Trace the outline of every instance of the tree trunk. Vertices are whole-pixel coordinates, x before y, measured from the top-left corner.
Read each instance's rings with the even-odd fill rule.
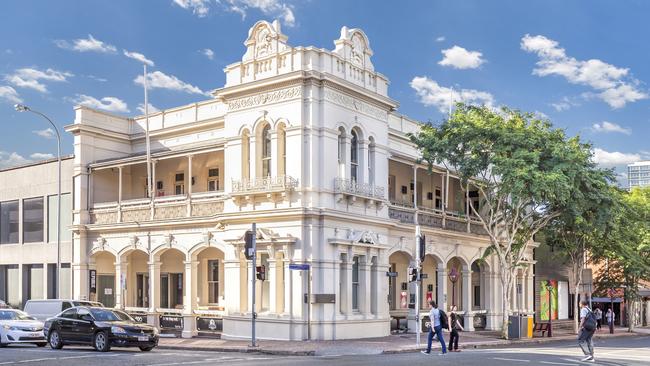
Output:
[[[511,290],[512,282],[511,284],[512,275],[511,270],[507,269],[501,271],[501,276],[500,280],[503,294],[502,309],[502,339],[508,339],[509,316],[510,310],[510,304]]]
[[[573,309],[574,313],[574,332],[577,334],[579,330],[580,310],[579,311],[580,308],[578,304],[578,287],[577,285],[574,291],[575,291],[573,295],[574,301],[574,305]]]
[[[630,298],[629,303],[629,304],[626,309],[628,314],[627,318],[628,324],[628,332],[633,332],[635,327],[636,317],[636,302]]]
[[[574,291],[574,305],[573,309],[574,313],[574,332],[578,335],[579,329],[579,318],[580,306],[578,303],[578,296],[582,282],[582,264],[581,255],[578,255],[576,260],[574,260],[573,268],[574,282],[575,286]]]

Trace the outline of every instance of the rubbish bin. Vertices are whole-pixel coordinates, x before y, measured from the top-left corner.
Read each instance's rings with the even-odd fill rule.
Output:
[[[534,328],[533,321],[533,317],[531,316],[523,315],[521,316],[520,317],[520,338],[532,338],[533,328]]]
[[[508,334],[508,338],[511,339],[517,339],[521,338],[521,317],[516,315],[514,316],[509,316]]]

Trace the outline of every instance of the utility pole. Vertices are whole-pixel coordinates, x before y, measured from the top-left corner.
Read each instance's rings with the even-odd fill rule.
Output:
[[[413,190],[414,194],[415,222],[415,253],[416,278],[415,287],[415,312],[416,334],[416,348],[420,347],[421,326],[420,321],[420,280],[421,276],[420,271],[421,264],[420,259],[420,247],[419,243],[421,234],[418,219],[418,209],[417,204],[418,200],[417,193],[417,165],[414,165],[414,183]]]
[[[256,284],[256,223],[252,223],[252,230],[253,234],[252,239],[252,262],[251,271],[252,293],[252,328],[251,333],[252,337],[251,346],[256,348]]]

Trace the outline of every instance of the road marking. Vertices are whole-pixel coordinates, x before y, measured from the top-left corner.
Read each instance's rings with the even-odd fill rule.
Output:
[[[544,364],[561,365],[577,365],[577,363],[565,363],[559,362],[543,361],[539,361],[539,362]]]
[[[39,359],[35,359],[25,360],[18,361],[15,363],[23,363],[36,362],[52,360],[56,360],[56,358],[43,358]]]
[[[530,360],[519,359],[501,358],[497,357],[493,357],[492,359],[497,360],[507,361],[518,362],[530,362]]]

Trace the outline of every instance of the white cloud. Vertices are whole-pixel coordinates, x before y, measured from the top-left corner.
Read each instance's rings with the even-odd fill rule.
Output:
[[[213,60],[214,58],[214,51],[208,48],[203,49],[198,51],[203,54],[205,56],[210,60]]]
[[[483,53],[476,51],[469,51],[462,47],[456,45],[451,48],[441,51],[443,58],[438,64],[445,66],[450,66],[457,69],[474,69],[479,67],[486,61],[481,58]]]
[[[147,75],[147,81],[148,87],[154,89],[156,88],[174,90],[194,94],[202,94],[206,95],[207,94],[197,87],[179,80],[178,78],[172,75],[167,75],[160,71],[156,71]],[[143,75],[139,75],[133,80],[137,84],[142,85],[144,80]]]
[[[48,93],[47,86],[40,81],[63,82],[67,81],[67,78],[75,75],[68,72],[62,72],[49,68],[43,71],[33,68],[22,68],[17,70],[12,74],[6,75],[4,79],[17,87],[32,89],[42,93]]]
[[[37,130],[31,131],[35,134],[41,137],[48,139],[53,139],[55,136],[55,131],[51,128],[47,128],[43,130]]]
[[[49,153],[34,153],[30,155],[30,158],[33,160],[42,160],[53,159],[54,157],[54,155]]]
[[[536,54],[539,59],[532,74],[539,76],[558,75],[563,77],[572,84],[584,85],[592,88],[597,92],[596,96],[604,101],[613,108],[625,107],[626,103],[648,98],[648,94],[638,88],[639,81],[629,76],[629,68],[620,68],[597,59],[592,59],[584,61],[567,56],[565,49],[559,47],[559,43],[541,35],[531,36],[527,34],[522,38],[520,46],[524,51]]]
[[[123,54],[127,57],[138,61],[152,67],[154,66],[154,62],[153,61],[146,58],[143,54],[136,52],[130,52],[126,50],[123,50]]]
[[[14,88],[10,86],[0,86],[0,99],[3,99],[9,102],[14,104],[23,102]]]
[[[26,164],[31,162],[30,160],[25,158],[19,154],[15,152],[10,152],[0,151],[0,169],[2,169],[16,166]]]
[[[229,10],[241,14],[243,19],[245,18],[249,9],[256,9],[262,12],[266,16],[281,18],[284,25],[291,27],[295,25],[295,16],[293,12],[293,6],[282,1],[278,0],[226,0],[229,5]]]
[[[148,112],[150,113],[154,113],[159,111],[159,109],[151,104],[152,103],[148,103]],[[143,114],[145,113],[144,103],[139,103],[137,109],[138,111]]]
[[[193,11],[191,12],[199,17],[205,17],[209,12],[209,6],[212,0],[173,0],[174,3],[184,9],[189,9]]]
[[[441,113],[448,113],[450,106],[458,102],[470,104],[477,104],[481,105],[492,106],[494,102],[494,98],[490,93],[471,89],[464,89],[458,90],[447,87],[441,86],[435,81],[425,77],[414,77],[410,83],[410,85],[416,92],[420,98],[420,102],[427,106],[436,106]]]
[[[611,152],[598,148],[594,148],[594,161],[600,165],[604,167],[613,167],[619,165],[624,165],[629,164],[633,162],[642,160],[641,154],[637,153],[624,153],[615,151]]]
[[[559,101],[554,103],[550,103],[550,104],[555,110],[559,112],[567,110],[575,106],[579,106],[580,105],[574,98],[570,98],[566,96]]]
[[[76,39],[71,42],[64,40],[55,40],[54,42],[59,48],[71,50],[79,52],[87,52],[110,53],[115,53],[117,50],[115,46],[108,44],[96,39],[91,35],[89,34],[87,39]]]
[[[73,103],[91,108],[99,109],[104,110],[110,112],[117,112],[126,113],[130,112],[126,103],[120,99],[115,97],[104,97],[100,99],[97,99],[91,96],[81,94],[72,100]]]
[[[435,41],[438,42],[443,42],[447,39],[446,38],[445,36],[440,36],[436,38]]]
[[[593,124],[592,129],[594,132],[609,133],[622,133],[627,135],[631,135],[631,129],[623,127],[615,123],[613,123],[606,121],[601,122]]]

